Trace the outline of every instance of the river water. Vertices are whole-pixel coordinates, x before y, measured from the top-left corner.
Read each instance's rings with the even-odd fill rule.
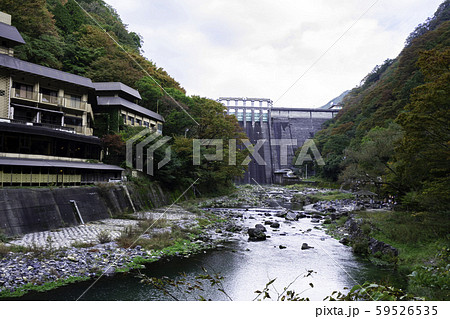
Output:
[[[223,288],[232,300],[246,301],[255,299],[255,290],[262,290],[271,279],[277,278],[270,290],[270,295],[276,299],[277,293],[291,283],[290,289],[312,300],[321,300],[336,290],[345,292],[344,288],[370,281],[389,283],[401,288],[404,284],[404,277],[392,270],[378,267],[353,255],[351,248],[343,245],[325,233],[319,224],[312,223],[310,218],[305,218],[298,221],[287,221],[273,215],[276,209],[250,209],[242,210],[244,217],[242,221],[244,227],[252,227],[267,220],[280,222],[281,227],[275,230],[265,225],[268,237],[266,241],[256,242],[248,242],[246,233],[236,234],[221,248],[186,259],[178,259],[149,265],[142,273],[154,277],[166,276],[173,279],[181,278],[181,273],[185,273],[187,281],[193,281],[196,275],[203,273],[202,267],[206,268],[210,274],[219,273],[225,278],[222,280]],[[134,273],[118,274],[112,277],[103,277],[90,289],[86,292],[92,282],[74,284],[45,293],[32,293],[20,299],[25,300],[76,300],[85,292],[81,300],[172,300],[174,299],[149,285],[142,284]],[[203,284],[204,291],[188,294],[170,286],[166,288],[179,300],[195,300],[199,294],[207,299],[218,300],[230,300],[227,296],[218,290],[217,286],[211,287],[208,282]],[[302,243],[307,243],[313,249],[301,250]],[[308,270],[313,270],[312,276],[304,277]],[[265,216],[269,211],[273,216]],[[279,249],[281,244],[286,249]],[[310,282],[314,287],[310,287]]]

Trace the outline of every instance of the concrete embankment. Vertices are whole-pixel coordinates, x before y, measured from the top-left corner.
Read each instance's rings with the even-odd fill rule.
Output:
[[[144,191],[134,189],[133,185],[101,185],[94,187],[46,188],[22,188],[14,189],[10,188],[0,189],[0,229],[5,235],[16,236],[28,233],[43,231],[64,227],[73,226],[116,216],[126,212],[131,212],[135,209],[140,211],[145,207],[159,207],[169,203],[169,198],[158,185],[150,185]]]

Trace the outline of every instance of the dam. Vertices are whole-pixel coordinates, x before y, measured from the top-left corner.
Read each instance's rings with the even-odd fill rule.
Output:
[[[276,173],[283,169],[290,169],[294,168],[293,164],[295,152],[298,148],[303,146],[305,141],[314,137],[315,133],[321,129],[324,122],[333,118],[339,111],[339,106],[332,106],[328,108],[303,108],[273,107],[273,101],[266,98],[222,97],[216,100],[226,106],[228,114],[236,116],[240,125],[253,145],[259,145],[258,154],[264,159],[265,163],[257,163],[253,157],[244,176],[239,182],[245,184],[249,183],[272,184],[277,182]]]

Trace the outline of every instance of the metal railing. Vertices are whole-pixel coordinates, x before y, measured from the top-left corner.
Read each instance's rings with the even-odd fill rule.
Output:
[[[42,103],[62,106],[68,108],[81,110],[88,111],[88,102],[75,99],[68,97],[61,97],[48,94],[41,93],[34,91],[23,90],[15,88],[12,88],[11,95],[12,98],[24,99]]]
[[[17,98],[35,101],[38,101],[38,92],[26,90],[16,89],[18,88],[12,88],[11,95],[12,97]]]
[[[57,96],[41,93],[40,96],[40,102],[43,103],[47,103],[51,104],[60,105],[62,104],[62,98]]]

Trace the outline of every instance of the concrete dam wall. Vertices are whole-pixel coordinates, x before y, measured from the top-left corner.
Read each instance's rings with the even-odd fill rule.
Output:
[[[169,199],[159,186],[154,185],[144,190],[136,190],[131,185],[128,189],[130,196],[128,196],[124,186],[110,185],[103,185],[96,187],[48,188],[24,188],[18,189],[8,188],[0,189],[0,230],[8,236],[14,236],[34,232],[43,231],[80,224],[113,217],[128,212],[132,212],[131,200],[137,210],[142,210],[148,207],[159,207],[169,203]]]
[[[258,163],[253,158],[244,177],[238,181],[239,183],[264,184],[270,184],[275,183],[276,178],[274,172],[281,169],[292,169],[296,150],[303,145],[306,140],[314,137],[315,133],[321,129],[324,122],[332,118],[337,114],[338,110],[309,109],[267,108],[253,107],[240,107],[237,112],[234,108],[229,114],[236,114],[239,123],[246,133],[253,145],[256,145],[257,141],[263,139],[267,141],[259,148],[258,152],[266,163]],[[286,150],[286,157],[282,156],[280,140],[296,140],[296,144],[289,145],[289,143],[284,146]]]

